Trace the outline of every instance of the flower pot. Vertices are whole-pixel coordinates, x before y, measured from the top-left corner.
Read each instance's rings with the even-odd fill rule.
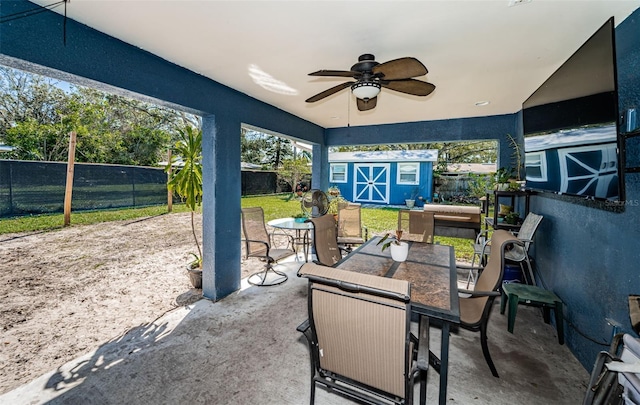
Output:
[[[409,246],[406,242],[398,242],[401,244],[397,245],[393,242],[389,247],[392,259],[398,262],[404,262],[407,258],[408,254]]]
[[[197,289],[201,289],[202,287],[202,270],[199,268],[193,269],[188,266],[187,269],[189,277],[193,287]]]
[[[411,199],[405,199],[405,203],[406,205],[409,209],[413,208],[415,204],[415,200]]]
[[[299,223],[303,223],[308,219],[304,217],[299,217],[301,218],[296,218],[295,217],[294,222]]]

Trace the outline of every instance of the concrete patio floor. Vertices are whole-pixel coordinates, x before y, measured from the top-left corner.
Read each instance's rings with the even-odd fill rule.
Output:
[[[260,288],[256,287],[245,288],[216,303],[205,300],[172,311],[151,323],[134,328],[122,337],[105,343],[86,355],[78,358],[0,397],[0,404],[250,404],[304,404],[309,402],[310,375],[307,343],[295,328],[307,318],[306,297],[306,280],[294,276],[301,263],[289,262],[279,266],[289,274],[289,280],[280,286]],[[490,351],[501,378],[493,378],[482,356],[478,333],[458,330],[451,334],[450,369],[447,402],[453,404],[580,404],[588,382],[588,373],[565,346],[559,346],[554,327],[543,323],[541,312],[535,308],[520,306],[513,335],[506,331],[506,316],[500,314],[498,300],[493,309],[488,331]],[[319,389],[315,404],[350,404],[354,402]],[[437,403],[438,374],[429,370],[429,403]],[[432,328],[430,347],[438,354],[440,334],[438,329]]]

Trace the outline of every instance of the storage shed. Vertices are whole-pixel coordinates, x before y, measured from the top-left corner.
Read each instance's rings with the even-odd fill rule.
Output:
[[[330,165],[329,176],[330,185],[339,188],[342,196],[352,202],[388,205],[404,205],[407,199],[414,200],[418,206],[424,201],[432,201],[432,185],[433,165],[437,160],[438,150],[398,150],[396,151],[371,151],[337,152],[329,153],[329,161]]]

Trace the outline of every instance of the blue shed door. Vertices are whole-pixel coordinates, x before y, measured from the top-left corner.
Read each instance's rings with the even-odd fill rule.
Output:
[[[365,202],[387,204],[389,200],[389,164],[354,164],[354,202]]]

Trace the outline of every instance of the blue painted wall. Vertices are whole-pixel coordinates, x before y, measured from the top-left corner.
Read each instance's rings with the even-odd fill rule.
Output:
[[[627,298],[628,294],[640,294],[640,174],[627,174],[625,178],[626,192],[626,203],[621,211],[603,203],[587,202],[574,198],[541,194],[531,198],[531,210],[545,216],[538,231],[534,245],[534,254],[540,276],[545,286],[555,291],[566,303],[565,317],[569,325],[566,329],[566,342],[576,356],[587,369],[591,369],[597,352],[606,348],[601,343],[610,342],[613,329],[607,322],[607,318],[620,325],[622,331],[631,331]],[[640,108],[640,9],[636,11],[616,28],[616,48],[618,69],[619,109]]]

